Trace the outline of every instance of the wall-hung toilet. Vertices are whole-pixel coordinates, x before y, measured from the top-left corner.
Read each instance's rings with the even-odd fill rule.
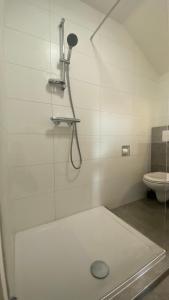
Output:
[[[146,174],[143,177],[143,181],[147,187],[148,187],[154,191],[159,202],[164,202],[169,200],[169,173],[163,172],[154,172]]]

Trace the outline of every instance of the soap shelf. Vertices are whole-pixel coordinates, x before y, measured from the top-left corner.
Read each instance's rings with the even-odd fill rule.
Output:
[[[71,126],[75,123],[79,123],[80,121],[80,119],[73,118],[61,117],[51,117],[51,121],[56,125],[60,125],[61,123],[65,123],[69,126]]]

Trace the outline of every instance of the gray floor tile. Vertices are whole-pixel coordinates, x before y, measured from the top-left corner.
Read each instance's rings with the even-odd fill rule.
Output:
[[[144,199],[139,201],[138,201],[125,205],[113,210],[113,214],[114,213],[126,222],[136,229],[168,251],[169,251],[169,203],[165,204],[161,204],[154,199]],[[169,275],[155,287],[143,295],[138,299],[142,300],[169,300]]]

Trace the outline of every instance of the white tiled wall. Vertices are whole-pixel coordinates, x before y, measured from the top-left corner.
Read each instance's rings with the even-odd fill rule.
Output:
[[[169,124],[169,82],[169,73],[165,73],[164,75],[160,76],[158,84],[158,93],[153,106],[152,122],[153,126],[165,126]]]
[[[142,175],[149,170],[149,141],[151,122],[150,114],[152,102],[156,93],[157,77],[153,69],[132,39],[121,25],[109,19],[91,44],[89,38],[101,19],[101,14],[78,0],[6,0],[6,11],[4,24],[5,44],[4,50],[5,70],[5,80],[4,84],[6,91],[2,107],[3,114],[2,123],[8,133],[8,177],[7,181],[8,193],[6,201],[8,210],[6,217],[10,222],[10,229],[12,236],[18,231],[44,223],[102,204],[106,205],[112,208],[142,198],[144,194],[144,187],[142,183]],[[70,71],[73,95],[77,116],[82,120],[78,128],[83,160],[82,170],[76,171],[72,168],[69,161],[69,152],[71,132],[70,128],[55,128],[50,119],[52,114],[59,116],[70,116],[70,109],[67,91],[51,91],[47,85],[48,79],[59,76],[58,64],[58,24],[62,16],[66,18],[65,33],[73,32],[78,35],[79,41],[77,47],[73,49]],[[121,145],[131,144],[131,156],[127,158],[121,158]],[[8,262],[12,260],[12,250]],[[75,150],[75,158],[79,157]],[[14,287],[10,281],[13,292]]]

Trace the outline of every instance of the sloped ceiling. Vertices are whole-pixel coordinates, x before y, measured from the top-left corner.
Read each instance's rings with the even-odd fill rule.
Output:
[[[167,0],[121,0],[118,6],[112,14],[112,18],[123,24],[142,50],[147,58],[151,63],[155,69],[160,75],[164,74],[169,71],[169,46],[168,13]],[[105,14],[109,11],[115,1],[115,0],[84,0],[82,1],[102,12]]]

